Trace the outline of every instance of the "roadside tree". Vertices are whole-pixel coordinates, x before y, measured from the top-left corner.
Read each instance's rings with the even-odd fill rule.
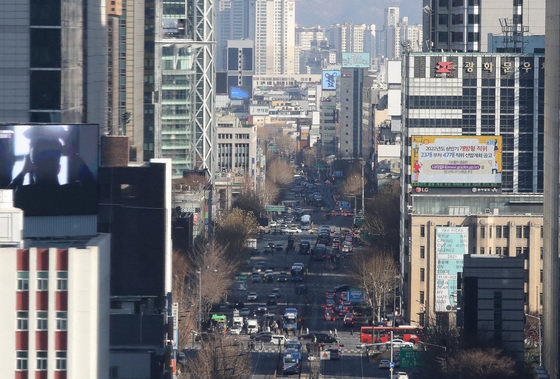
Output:
[[[231,336],[216,333],[207,341],[205,341],[201,348],[194,357],[187,362],[185,373],[181,378],[206,379],[216,379],[247,378],[251,373],[251,362],[250,355],[239,341]]]
[[[366,203],[366,214],[362,228],[367,234],[370,245],[379,247],[382,249],[392,251],[395,260],[399,250],[400,236],[400,201],[399,184],[395,183],[389,186],[385,186],[381,188],[379,193]]]
[[[231,265],[236,265],[241,261],[243,257],[242,253],[244,249],[247,238],[254,236],[258,233],[258,224],[256,218],[253,213],[245,211],[239,208],[233,208],[216,227],[215,235],[217,243],[225,248],[226,254],[226,258]]]
[[[397,265],[391,254],[385,250],[370,249],[357,254],[352,261],[351,277],[356,284],[364,289],[366,299],[376,316],[376,320],[380,321],[382,317],[381,311],[383,307],[383,300],[389,299],[393,294],[394,289],[397,287],[399,282]]]
[[[270,179],[272,183],[274,183],[281,187],[286,185],[290,183],[293,179],[293,174],[291,166],[284,160],[277,158],[272,160],[267,167],[267,179]]]
[[[244,191],[238,196],[233,205],[233,208],[238,208],[246,212],[252,213],[254,215],[258,218],[264,217],[265,211],[262,200],[255,191],[251,190]]]

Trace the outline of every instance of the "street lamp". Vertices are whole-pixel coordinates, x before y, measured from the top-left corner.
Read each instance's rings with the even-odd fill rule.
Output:
[[[534,316],[526,313],[525,316],[539,320],[538,321],[538,333],[539,353],[539,366],[542,366],[542,350],[541,331],[541,318],[538,316]]]
[[[198,274],[199,278],[199,285],[198,312],[197,329],[199,333],[201,333],[202,323],[202,315],[201,296],[202,287],[201,284],[201,280],[202,274],[201,269],[199,269],[195,272]]]

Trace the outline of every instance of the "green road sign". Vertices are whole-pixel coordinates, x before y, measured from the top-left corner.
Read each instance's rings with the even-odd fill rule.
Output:
[[[413,350],[411,347],[401,347],[400,352],[400,368],[417,368],[423,366],[422,352]]]
[[[266,205],[266,211],[269,212],[283,212],[287,209],[286,208],[285,206],[271,205]]]

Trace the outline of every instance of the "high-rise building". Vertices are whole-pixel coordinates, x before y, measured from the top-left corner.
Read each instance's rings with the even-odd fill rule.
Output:
[[[227,65],[226,70],[227,92],[231,100],[246,100],[252,98],[252,84],[254,72],[254,45],[252,40],[229,40],[227,43]]]
[[[103,131],[106,125],[106,84],[107,50],[106,15],[104,1],[90,2],[53,0],[48,2],[25,0],[7,0],[0,3],[0,28],[8,32],[0,33],[0,45],[2,49],[0,60],[0,122],[30,122],[75,123],[89,122],[99,124]]]
[[[228,40],[238,40],[247,39],[253,41],[255,36],[255,0],[217,0],[216,13],[216,70],[221,71],[226,70],[226,49]]]
[[[331,92],[327,93],[323,92],[324,97],[321,99],[320,108],[320,129],[321,155],[324,157],[331,155],[335,155],[337,152],[338,141],[337,134],[338,118],[337,101],[336,92]]]
[[[506,192],[511,193],[538,193],[543,191],[544,117],[544,58],[543,54],[455,53],[408,53],[403,58],[404,72],[402,87],[403,148],[402,152],[403,172],[401,179],[401,264],[405,268],[410,250],[410,231],[407,226],[410,217],[408,209],[411,192],[422,194],[453,192],[475,194]],[[454,167],[455,162],[443,160],[441,166],[431,161],[413,160],[423,143],[411,141],[413,137],[430,145],[433,160],[440,157],[437,149],[458,148],[458,156],[474,151],[473,159],[486,150],[486,160],[479,162],[478,170],[486,170],[484,175],[480,176],[474,171],[460,171],[452,178],[452,172],[445,171],[445,178],[431,167]],[[457,140],[452,140],[464,136],[466,145],[460,148]],[[501,143],[485,139],[499,135]],[[499,151],[501,159],[495,157],[494,151]]]
[[[506,30],[522,43],[521,34],[544,35],[545,30],[545,0],[518,1],[514,0],[462,0],[446,1],[424,0],[423,15],[424,51],[447,51],[488,52],[488,34],[501,35]]]
[[[341,71],[340,86],[340,119],[338,157],[342,159],[367,159],[372,152],[371,118],[369,116],[364,117],[365,110],[364,105],[368,98],[367,93],[372,84],[371,78],[367,76],[367,68],[349,67],[343,67]],[[367,59],[369,62],[369,55]]]
[[[256,0],[255,55],[255,68],[256,74],[294,74],[296,70],[295,47],[295,0]]]
[[[215,67],[214,63],[215,47],[214,25],[215,21],[214,0],[188,0],[178,1],[162,0],[161,7],[156,13],[155,30],[155,61],[160,63],[155,65],[153,98],[154,108],[153,116],[154,124],[154,153],[156,157],[171,158],[173,162],[173,178],[182,177],[187,170],[206,170],[211,176],[215,168],[215,121],[214,117],[215,97]]]
[[[399,57],[401,52],[400,37],[401,37],[400,26],[400,7],[386,7],[384,13],[384,23],[382,43],[383,43],[382,54],[389,59],[393,59]]]
[[[339,50],[339,53],[346,52],[364,52],[364,40],[368,25],[363,24],[357,25],[347,22],[347,23],[331,25],[328,31],[330,47]]]
[[[543,293],[544,297],[543,312],[544,337],[543,350],[543,363],[551,378],[560,378],[560,352],[558,342],[560,338],[560,303],[559,299],[560,283],[559,250],[560,222],[559,218],[560,206],[559,196],[560,192],[560,123],[558,110],[560,109],[560,72],[558,68],[560,63],[560,2],[552,0],[547,0],[546,5],[546,65],[545,80],[546,84],[544,97],[544,226]]]

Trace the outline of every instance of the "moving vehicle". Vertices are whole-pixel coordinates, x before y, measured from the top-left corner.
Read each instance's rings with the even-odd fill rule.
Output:
[[[393,340],[397,339],[401,339],[406,342],[416,343],[420,342],[423,329],[422,327],[410,326],[403,325],[398,327],[384,327],[386,326],[373,327],[369,326],[361,328],[360,335],[360,342],[365,344],[378,343],[385,343],[390,340],[390,332],[393,331]]]
[[[306,215],[302,215],[300,220],[301,226],[301,230],[310,230],[311,226],[311,215],[305,214]]]
[[[288,276],[286,272],[280,272],[277,278],[277,281],[281,282],[285,282],[288,281]]]
[[[288,341],[287,339],[284,345],[285,350],[294,349],[300,351],[301,351],[302,347],[301,343],[298,340],[294,339],[289,339]]]
[[[386,359],[381,359],[379,363],[378,368],[389,368],[390,366],[390,361]]]
[[[314,332],[310,332],[309,334],[305,334],[298,337],[299,340],[303,343],[319,343],[317,344],[325,343],[329,344],[330,343],[335,343],[337,342],[336,338],[326,333]]]
[[[245,316],[245,317],[250,315],[250,309],[245,307],[240,310],[239,311],[239,316]]]
[[[246,321],[247,325],[247,333],[251,335],[251,338],[253,338],[253,336],[252,335],[257,334],[259,330],[258,325],[258,321],[255,319],[249,319]]]
[[[298,374],[301,370],[301,354],[300,350],[291,349],[287,349],[283,354],[282,363],[282,368],[283,374]]]
[[[353,247],[352,242],[346,241],[344,242],[343,242],[341,251],[344,253],[349,253],[353,252]]]
[[[264,342],[271,342],[272,338],[272,333],[270,332],[262,332],[258,333],[252,334],[250,336],[250,339],[257,341]]]
[[[321,261],[325,259],[327,254],[326,246],[323,244],[317,244],[313,250],[312,251],[312,256],[313,260],[317,261]]]
[[[247,296],[247,301],[257,301],[258,297],[257,293],[255,292],[249,292]]]
[[[280,334],[276,335],[275,334],[271,336],[271,340],[270,342],[275,345],[284,345],[286,338],[284,335]]]
[[[415,344],[412,342],[407,342],[401,339],[397,338],[398,339],[393,338],[392,343],[393,347],[396,348],[407,347],[411,347]],[[384,343],[388,346],[391,344],[391,340],[390,340]]]
[[[298,327],[297,322],[298,324],[298,316],[297,309],[295,308],[286,308],[284,313],[283,320],[283,328],[286,332],[293,331],[297,331]]]
[[[354,321],[353,314],[351,313],[346,313],[344,316],[344,325],[347,326],[352,326],[354,325]]]
[[[229,333],[238,335],[242,333],[241,332],[243,327],[243,317],[239,316],[234,316],[233,319],[231,328],[229,329]]]
[[[409,378],[407,373],[405,372],[397,372],[396,375],[396,379],[407,379]]]
[[[309,254],[311,246],[310,247],[310,242],[306,240],[302,240],[299,245],[299,254]]]

